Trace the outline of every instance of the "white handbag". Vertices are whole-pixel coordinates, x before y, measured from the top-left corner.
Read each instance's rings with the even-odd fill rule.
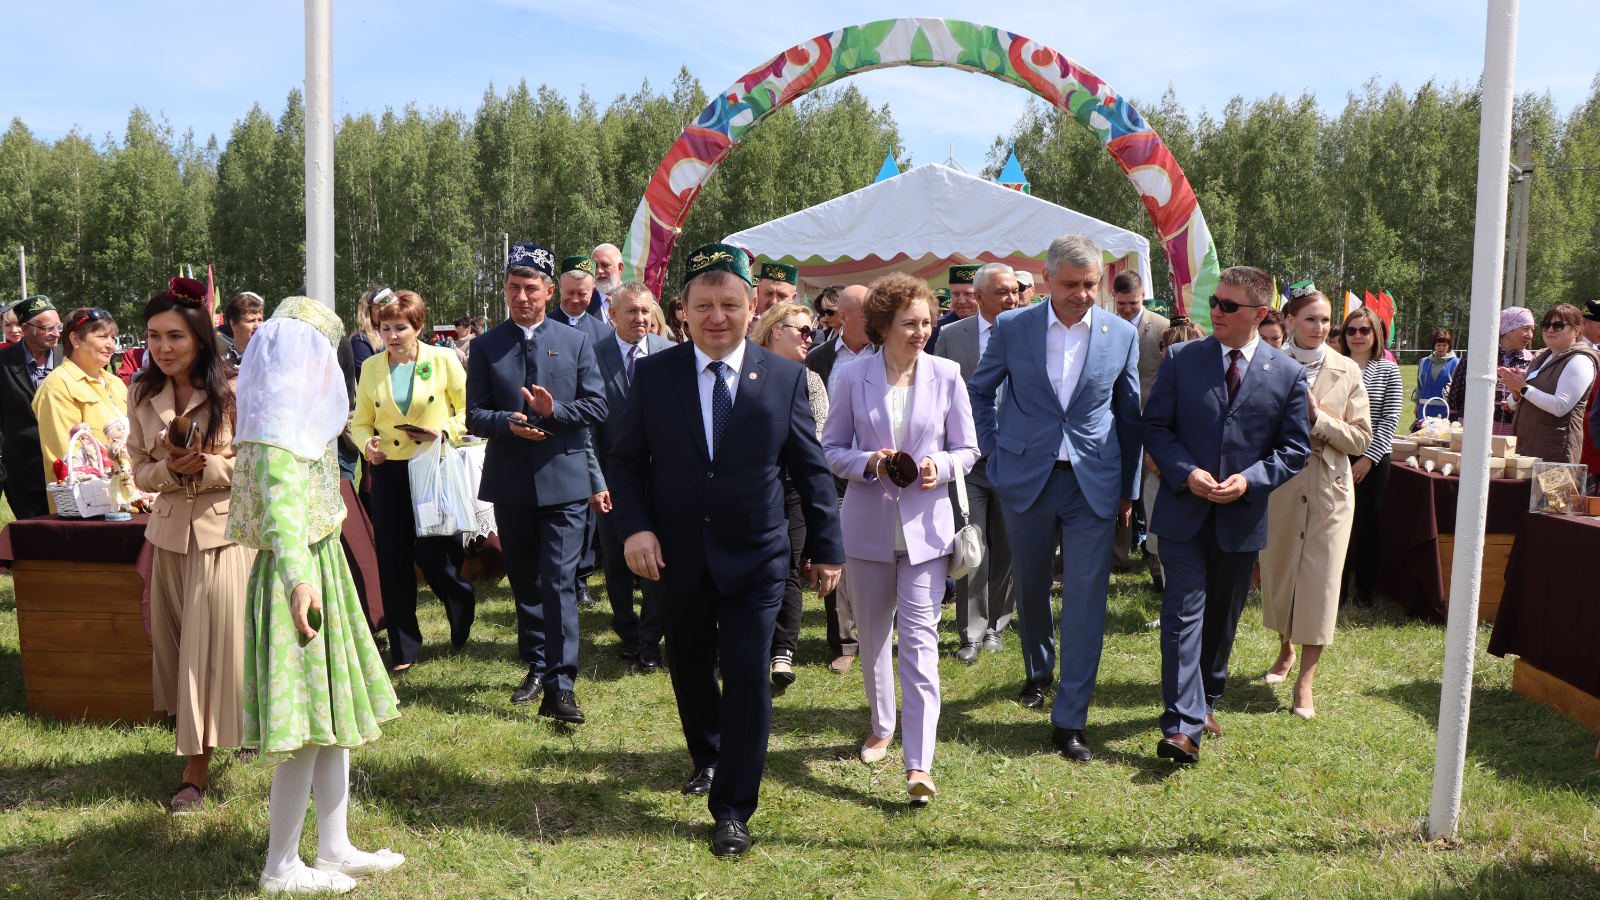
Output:
[[[958,504],[964,526],[958,531],[947,574],[952,578],[959,579],[973,571],[982,561],[984,552],[982,535],[978,527],[970,523],[968,497],[963,470],[958,461],[955,466],[955,479]]]

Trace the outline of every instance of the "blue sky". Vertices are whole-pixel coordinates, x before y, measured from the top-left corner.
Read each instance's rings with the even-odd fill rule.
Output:
[[[1485,0],[1349,0],[1343,3],[1248,0],[1185,2],[842,3],[834,0],[736,5],[699,0],[635,3],[618,0],[469,0],[429,3],[412,0],[334,0],[335,93],[338,113],[417,105],[473,110],[489,84],[545,83],[574,98],[584,88],[601,104],[648,81],[663,90],[684,64],[713,92],[784,48],[840,26],[902,15],[933,15],[982,22],[1026,34],[1071,56],[1130,98],[1155,100],[1170,84],[1186,107],[1216,111],[1232,97],[1313,91],[1328,110],[1342,107],[1346,95],[1374,76],[1413,90],[1429,78],[1471,85],[1482,69]],[[20,116],[41,138],[54,139],[75,128],[97,138],[120,133],[134,104],[166,118],[175,129],[225,139],[232,124],[257,102],[274,115],[303,76],[303,6],[294,0],[97,2],[78,0],[0,0],[0,117]],[[976,172],[995,136],[1006,132],[1028,100],[1027,93],[980,76],[948,70],[898,69],[860,75],[854,82],[875,102],[889,103],[915,162],[943,162],[954,143],[957,161]],[[1549,92],[1563,110],[1582,102],[1600,65],[1600,3],[1595,0],[1523,0],[1517,89]]]

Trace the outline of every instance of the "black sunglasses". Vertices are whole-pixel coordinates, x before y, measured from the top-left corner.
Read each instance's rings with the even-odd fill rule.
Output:
[[[1219,309],[1226,314],[1232,314],[1243,308],[1263,308],[1262,305],[1250,304],[1242,304],[1234,301],[1222,299],[1214,295],[1209,300],[1210,309]]]
[[[819,316],[822,318],[827,318],[837,314],[837,309],[833,308],[824,308],[819,311]]]
[[[1542,323],[1542,329],[1549,331],[1561,331],[1569,327],[1570,323],[1560,320],[1553,320]]]
[[[1351,326],[1344,329],[1344,335],[1367,336],[1373,334],[1373,328],[1369,326]]]
[[[113,319],[113,315],[104,309],[92,308],[80,314],[69,323],[65,330],[69,333],[73,333],[85,325],[98,321]]]
[[[791,324],[785,323],[784,327],[793,328],[804,338],[810,339],[813,335],[813,329],[809,326],[795,326]]]

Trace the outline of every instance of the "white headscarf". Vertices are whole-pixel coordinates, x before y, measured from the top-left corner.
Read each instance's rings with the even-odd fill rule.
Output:
[[[252,337],[241,362],[236,389],[238,424],[235,440],[277,446],[307,460],[319,459],[345,427],[351,409],[344,377],[335,352],[326,337],[314,326],[300,319],[275,317],[262,324]]]

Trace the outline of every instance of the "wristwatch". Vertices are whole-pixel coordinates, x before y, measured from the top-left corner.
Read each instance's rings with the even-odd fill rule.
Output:
[[[1524,384],[1521,388],[1519,392],[1519,396],[1525,397],[1528,391],[1528,385]]]

